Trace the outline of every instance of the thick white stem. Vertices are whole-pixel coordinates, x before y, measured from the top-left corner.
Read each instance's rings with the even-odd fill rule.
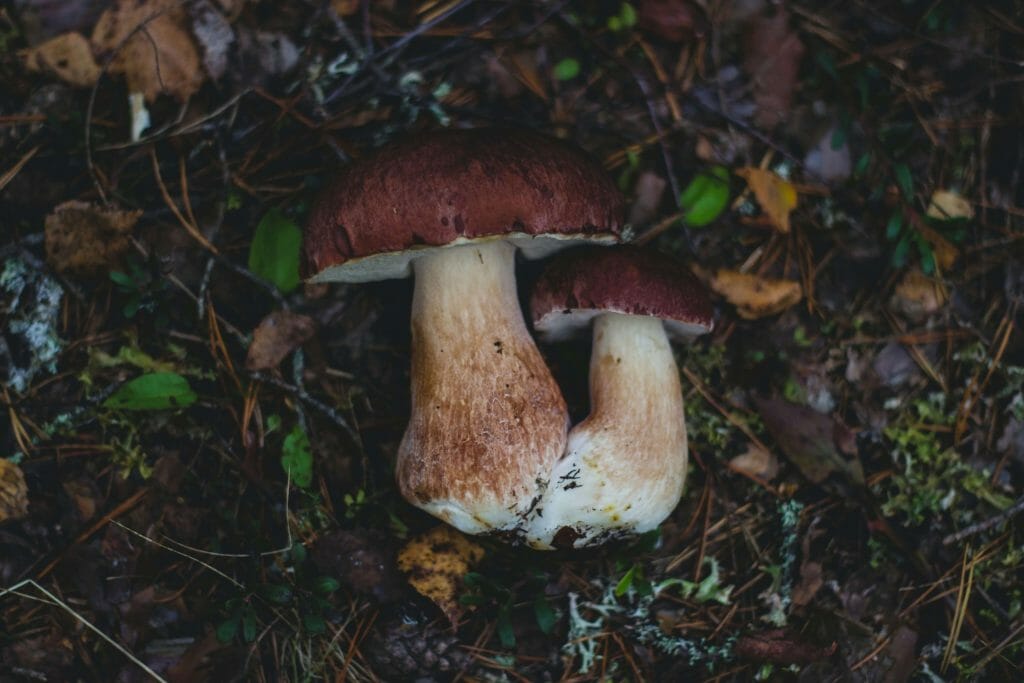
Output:
[[[687,443],[683,399],[677,366],[661,321],[655,318],[605,313],[595,320],[590,374],[591,414],[569,432],[566,456],[555,467],[550,484],[535,511],[528,539],[536,547],[579,547],[599,543],[616,536],[642,533],[654,528],[669,515],[681,498],[687,465]]]
[[[412,402],[410,421],[398,453],[397,476],[403,495],[413,503],[467,533],[520,529],[565,446],[568,417],[563,398],[524,324],[515,288],[514,248],[505,242],[492,241],[436,250],[415,261],[415,288],[412,312]]]

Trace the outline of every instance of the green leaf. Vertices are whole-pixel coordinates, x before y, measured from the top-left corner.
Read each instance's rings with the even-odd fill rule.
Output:
[[[283,292],[289,292],[295,289],[299,283],[298,267],[302,233],[294,221],[276,209],[272,209],[266,213],[256,228],[250,247],[248,266],[252,272],[272,283]]]
[[[251,608],[246,608],[242,613],[241,619],[243,638],[245,642],[250,643],[255,640],[257,632],[256,614]]]
[[[120,271],[110,271],[109,276],[110,280],[124,289],[131,291],[138,289],[138,285],[132,277]]]
[[[293,543],[290,550],[291,552],[291,563],[294,565],[301,565],[306,560],[307,554],[306,548],[300,543]]]
[[[509,609],[505,608],[501,608],[498,613],[496,627],[499,639],[503,647],[510,649],[516,646],[516,639]]]
[[[534,601],[533,606],[537,624],[540,629],[544,634],[548,634],[552,632],[557,621],[557,616],[544,596],[540,596]]]
[[[886,238],[891,241],[895,240],[899,235],[903,225],[903,219],[902,214],[898,209],[890,218],[886,227]]]
[[[553,71],[554,77],[558,80],[563,81],[572,79],[578,76],[580,72],[580,63],[574,58],[565,58],[556,64]]]
[[[294,483],[301,488],[308,488],[312,482],[312,456],[309,441],[301,426],[297,424],[284,440],[281,462],[284,469]]]
[[[684,212],[684,222],[691,227],[703,227],[715,220],[722,213],[729,201],[729,171],[721,166],[716,166],[702,173],[693,179],[680,195],[679,202]]]
[[[292,598],[292,592],[289,586],[277,584],[267,584],[261,587],[261,591],[264,597],[269,601],[281,605],[289,603]]]
[[[317,579],[314,585],[314,591],[323,595],[328,595],[336,591],[340,588],[340,583],[334,578],[325,576]]]
[[[222,643],[228,643],[233,640],[237,633],[239,625],[239,621],[237,616],[232,616],[230,619],[226,620],[217,626],[216,631],[216,638]]]
[[[635,577],[638,571],[639,565],[634,564],[619,581],[614,590],[614,594],[616,597],[620,597],[628,592],[633,583]]]
[[[628,28],[633,27],[637,21],[637,12],[631,3],[623,3],[620,7],[619,17],[621,21],[622,26]]]
[[[872,157],[870,152],[866,152],[859,158],[854,170],[854,174],[857,178],[863,176],[871,163]]]
[[[906,263],[911,245],[911,240],[909,235],[905,233],[898,242],[891,256],[891,261],[894,267],[902,267]]]
[[[910,170],[906,164],[898,163],[893,166],[896,179],[904,198],[909,199],[913,198],[913,182]]]
[[[303,625],[307,632],[314,634],[321,634],[326,632],[326,623],[322,615],[315,613],[308,613],[303,615]]]
[[[125,410],[161,410],[187,407],[196,401],[198,397],[185,378],[174,372],[159,372],[141,375],[123,385],[103,403],[104,407]]]

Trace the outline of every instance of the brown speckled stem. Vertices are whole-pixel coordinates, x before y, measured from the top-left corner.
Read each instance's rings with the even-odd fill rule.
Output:
[[[414,264],[416,282],[412,314],[412,405],[410,421],[398,453],[397,478],[403,495],[418,506],[467,533],[519,529],[555,463],[564,451],[568,422],[567,409],[558,388],[526,328],[516,295],[513,246],[503,241],[483,241],[468,245],[439,249],[417,259]]]

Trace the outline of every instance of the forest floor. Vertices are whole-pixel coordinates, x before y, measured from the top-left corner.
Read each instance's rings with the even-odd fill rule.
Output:
[[[1021,681],[1024,675],[1024,340],[1017,323],[1024,321],[1024,7],[1016,0],[970,3],[935,0],[812,2],[641,0],[634,2],[147,0],[14,0],[0,6],[0,399],[0,681],[443,681]],[[690,438],[690,469],[683,501],[660,528],[631,543],[545,553],[452,532],[402,499],[394,483],[393,460],[409,415],[409,281],[316,286],[298,281],[300,231],[316,191],[342,166],[406,132],[512,123],[571,140],[601,160],[624,194],[633,238],[687,262],[714,293],[716,330],[679,351]],[[587,414],[588,341],[542,347],[576,421]],[[524,297],[540,266],[523,262],[518,272]]]

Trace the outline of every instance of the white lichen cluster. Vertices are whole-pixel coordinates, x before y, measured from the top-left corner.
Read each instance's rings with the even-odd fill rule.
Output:
[[[44,273],[30,267],[19,259],[11,258],[6,261],[0,274],[0,291],[3,295],[3,312],[6,318],[6,333],[8,337],[18,338],[22,346],[30,352],[30,360],[22,367],[18,367],[4,341],[0,350],[8,367],[6,385],[20,394],[27,389],[36,375],[42,370],[53,373],[56,369],[56,360],[62,347],[62,342],[57,333],[57,324],[63,291],[58,282]]]
[[[732,659],[735,638],[727,638],[722,643],[714,644],[703,638],[692,639],[666,634],[652,616],[652,604],[663,592],[677,586],[682,590],[682,597],[700,602],[713,601],[728,605],[732,586],[721,586],[718,563],[712,558],[706,558],[711,568],[708,576],[696,583],[674,578],[665,580],[653,587],[649,594],[641,596],[632,586],[623,594],[617,596],[617,583],[594,582],[602,588],[602,598],[596,602],[581,602],[577,593],[569,593],[569,629],[566,642],[562,647],[563,653],[579,661],[577,674],[586,675],[601,658],[597,653],[600,635],[606,630],[608,619],[614,615],[625,621],[624,626],[640,643],[653,647],[669,656],[686,657],[690,665],[704,664],[710,671],[715,665]],[[589,620],[583,616],[581,608],[597,615],[595,619]]]
[[[779,504],[780,524],[783,538],[780,552],[781,556],[772,585],[759,596],[769,608],[768,613],[762,617],[762,620],[777,627],[785,626],[788,619],[788,613],[792,603],[792,593],[795,577],[795,569],[799,539],[798,531],[801,511],[805,505],[796,500],[792,499]]]

